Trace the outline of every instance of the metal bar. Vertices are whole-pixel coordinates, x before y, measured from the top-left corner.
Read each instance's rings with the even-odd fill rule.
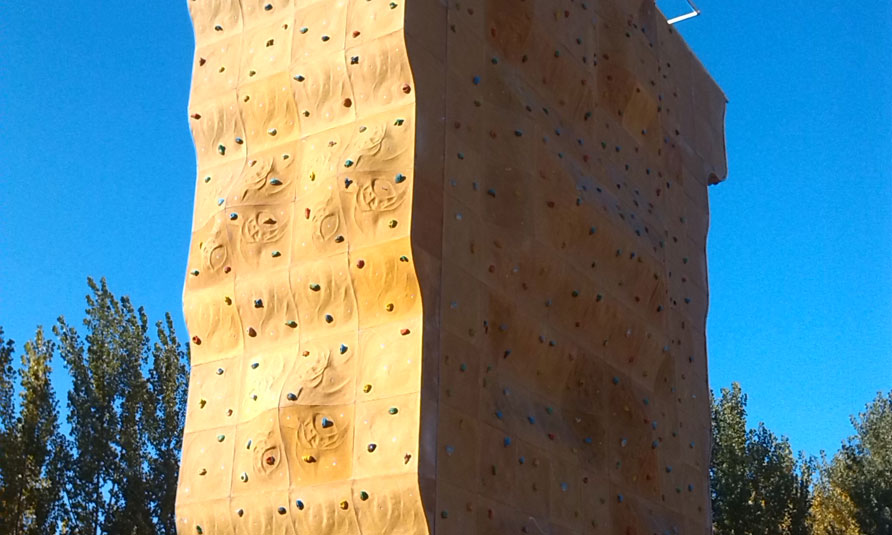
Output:
[[[694,4],[693,0],[687,0],[687,2],[690,6],[692,10],[691,12],[668,20],[668,24],[672,25],[679,22],[698,16],[701,12],[699,8]]]

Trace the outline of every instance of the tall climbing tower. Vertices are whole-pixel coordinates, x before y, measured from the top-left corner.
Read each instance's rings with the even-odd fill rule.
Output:
[[[591,534],[710,533],[707,461],[710,442],[705,329],[708,300],[705,243],[708,225],[707,185],[726,177],[724,138],[725,96],[650,0],[187,0],[197,38],[189,112],[199,170],[183,306],[192,342],[192,366],[177,507],[178,526],[182,535]]]

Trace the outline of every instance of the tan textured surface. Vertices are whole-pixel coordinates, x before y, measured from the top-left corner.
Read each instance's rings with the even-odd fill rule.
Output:
[[[724,96],[651,2],[554,0],[268,0],[188,0],[197,39],[190,112],[198,163],[193,233],[183,304],[194,346],[177,511],[180,533],[268,535],[297,534],[708,533],[708,405],[705,356],[707,183],[725,178]]]

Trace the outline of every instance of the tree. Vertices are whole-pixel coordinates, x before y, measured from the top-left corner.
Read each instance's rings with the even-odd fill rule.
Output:
[[[866,410],[851,419],[856,433],[845,442],[827,470],[825,476],[831,489],[842,495],[838,501],[844,503],[850,501],[853,514],[861,532],[867,535],[892,535],[892,390],[886,396],[879,392],[875,399],[866,406]]]
[[[176,535],[175,502],[188,383],[188,347],[180,346],[170,314],[154,326],[154,344],[149,335],[149,320],[144,310],[133,305],[128,297],[115,298],[105,280],[88,279],[89,291],[82,335],[61,316],[53,329],[59,344],[47,339],[38,327],[34,340],[26,344],[17,373],[13,365],[14,343],[4,339],[0,328],[0,535],[63,534],[68,535]],[[73,382],[67,394],[70,430],[68,438],[59,432],[57,401],[50,380],[51,362],[57,348]],[[21,383],[21,403],[15,404],[16,386]]]
[[[153,534],[150,499],[150,485],[147,480],[149,455],[147,434],[149,417],[153,411],[150,401],[148,383],[142,371],[148,360],[148,320],[143,308],[135,309],[128,297],[124,296],[114,305],[115,314],[111,319],[115,334],[116,356],[119,360],[118,427],[114,443],[117,449],[118,459],[111,492],[112,504],[104,523],[108,532],[132,535]],[[108,292],[109,299],[114,302],[114,297]],[[104,280],[101,288],[107,292]]]
[[[0,330],[0,511],[11,511],[11,503],[15,494],[10,485],[15,481],[14,470],[16,455],[13,448],[17,445],[14,440],[16,429],[16,410],[14,398],[16,388],[15,371],[12,360],[15,352],[14,341],[4,339],[2,327]],[[12,533],[11,516],[0,515],[0,533]]]
[[[150,414],[149,439],[153,454],[149,461],[153,478],[153,515],[156,520],[155,530],[158,535],[176,535],[175,501],[179,469],[179,458],[182,445],[182,430],[184,423],[188,381],[188,356],[178,341],[170,314],[166,314],[164,323],[158,322],[156,326],[157,339],[153,348],[153,363],[149,379],[150,390],[154,412]]]
[[[5,527],[11,535],[42,535],[56,532],[61,516],[61,498],[62,482],[60,474],[65,448],[64,440],[59,431],[57,402],[50,378],[51,364],[55,349],[52,341],[46,339],[42,328],[38,327],[34,340],[26,342],[19,372],[21,384],[21,412],[15,423],[12,435],[7,438],[6,445],[9,464],[6,472],[5,499]]]
[[[116,298],[104,280],[87,279],[91,292],[88,296],[83,337],[61,317],[54,330],[60,341],[60,352],[73,378],[73,386],[68,398],[74,456],[68,476],[67,495],[71,505],[67,528],[72,535],[95,535],[99,533],[135,535],[175,534],[174,508],[187,386],[186,355],[176,337],[171,316],[156,324],[157,341],[151,346],[148,318],[144,310],[133,305],[128,297]]]
[[[822,451],[821,464],[818,471],[818,478],[813,489],[813,502],[810,521],[814,535],[860,535],[861,531],[855,518],[855,506],[847,494],[836,483],[837,476],[833,474],[834,469]]]
[[[69,413],[68,417],[75,454],[69,475],[67,489],[72,513],[68,519],[70,533],[77,535],[96,535],[100,530],[131,535],[151,533],[148,493],[146,482],[146,440],[143,426],[147,400],[147,387],[141,368],[145,362],[147,319],[143,309],[136,310],[126,297],[119,300],[111,293],[104,278],[98,284],[92,279],[87,279],[92,294],[87,296],[86,316],[83,322],[87,333],[83,339],[61,316],[54,330],[60,342],[60,352],[73,379],[73,385],[68,397]]]
[[[722,389],[720,399],[712,402],[713,447],[710,474],[713,509],[714,532],[719,535],[803,535],[810,533],[808,525],[808,513],[810,506],[810,494],[811,464],[804,459],[795,461],[787,438],[778,438],[761,422],[756,429],[747,430],[746,413],[747,399],[739,384],[733,383],[731,389]]]

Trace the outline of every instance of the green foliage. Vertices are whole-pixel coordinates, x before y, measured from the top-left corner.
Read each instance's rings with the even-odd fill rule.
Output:
[[[879,392],[875,399],[867,405],[865,410],[851,420],[856,434],[847,440],[825,471],[825,479],[832,490],[841,495],[839,502],[851,502],[850,510],[861,532],[867,535],[892,535],[892,390],[886,396]]]
[[[57,404],[50,377],[55,344],[45,338],[42,328],[38,328],[33,340],[26,343],[19,370],[21,389],[20,415],[5,429],[3,462],[4,482],[1,501],[5,512],[1,522],[5,533],[13,535],[41,535],[54,532],[62,512],[61,494],[63,481],[61,476],[65,453],[65,441],[59,431]]]
[[[152,349],[152,367],[149,378],[152,413],[148,415],[148,436],[153,454],[149,460],[150,471],[153,480],[152,491],[153,517],[158,520],[154,530],[159,535],[177,535],[174,509],[179,467],[179,457],[182,445],[182,429],[184,425],[187,396],[188,372],[186,364],[188,357],[177,340],[172,318],[167,313],[165,323],[157,322],[156,327],[157,340]]]
[[[810,505],[809,485],[812,465],[804,460],[795,461],[787,438],[778,438],[760,422],[756,429],[747,430],[746,413],[747,397],[735,382],[730,389],[722,389],[720,399],[712,403],[713,448],[710,475],[713,510],[714,533],[718,535],[796,535],[809,533],[808,512]]]
[[[845,491],[840,488],[836,481],[839,476],[835,475],[833,465],[827,462],[826,456],[822,455],[821,463],[818,470],[818,477],[813,490],[813,502],[810,519],[814,535],[861,535],[855,516],[855,506]]]
[[[169,315],[165,330],[160,323],[156,326],[157,342],[152,347],[149,336],[148,319],[143,309],[134,307],[127,297],[115,298],[104,279],[97,283],[89,278],[91,293],[88,297],[83,337],[61,317],[54,330],[60,341],[60,352],[73,379],[73,386],[68,396],[73,455],[67,479],[67,497],[71,506],[65,531],[74,535],[94,535],[99,532],[133,535],[173,534],[175,493],[186,390],[186,364]]]
[[[8,511],[12,510],[15,493],[16,476],[15,462],[18,455],[16,451],[18,444],[17,438],[16,410],[14,400],[16,383],[15,370],[13,366],[14,344],[13,340],[4,340],[3,331],[0,327],[0,511]],[[0,514],[0,533],[12,533],[12,516],[5,514]]]

